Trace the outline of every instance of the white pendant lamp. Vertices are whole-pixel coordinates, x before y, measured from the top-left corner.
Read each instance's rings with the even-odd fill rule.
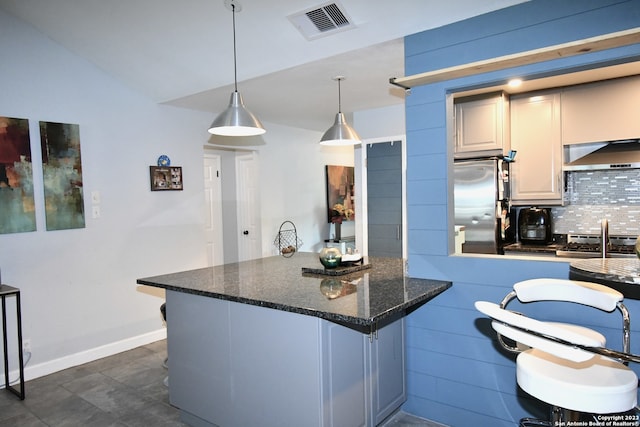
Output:
[[[361,143],[360,138],[354,129],[348,125],[343,113],[341,111],[341,103],[340,82],[346,78],[342,76],[337,76],[332,79],[338,81],[338,98],[339,102],[338,109],[334,124],[325,132],[320,141],[320,145],[337,146],[357,145]]]
[[[259,135],[265,133],[266,131],[260,122],[244,105],[242,97],[237,89],[237,75],[236,44],[235,13],[239,12],[243,9],[237,0],[224,0],[225,6],[232,11],[233,21],[234,72],[234,91],[231,96],[228,108],[219,115],[211,124],[208,132],[215,135],[230,136],[250,136]]]

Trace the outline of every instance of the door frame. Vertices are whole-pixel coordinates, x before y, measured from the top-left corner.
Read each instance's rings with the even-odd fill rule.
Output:
[[[210,221],[214,234],[211,242],[207,239],[206,244],[211,243],[213,247],[212,251],[207,250],[207,266],[220,265],[224,263],[223,228],[222,211],[222,204],[221,167],[221,155],[205,151],[203,155],[203,165],[206,169],[206,164],[207,160],[214,160],[217,164],[216,179],[217,177],[216,187],[211,194],[216,196],[208,200],[206,193],[207,189],[206,182],[207,173],[205,169],[204,173],[205,187],[205,200],[206,220],[205,224]]]
[[[259,172],[259,157],[257,151],[222,147],[212,147],[204,146],[203,163],[206,156],[220,156],[220,173],[222,204],[222,242],[224,264],[238,262],[240,255],[240,240],[243,236],[238,222],[240,209],[238,196],[240,184],[238,180],[238,158],[245,156],[253,156],[253,176],[257,181]],[[259,254],[263,251],[261,245],[262,238],[261,233],[262,225],[259,221],[257,231],[258,247],[251,249]],[[260,206],[258,201],[254,215],[260,218]]]

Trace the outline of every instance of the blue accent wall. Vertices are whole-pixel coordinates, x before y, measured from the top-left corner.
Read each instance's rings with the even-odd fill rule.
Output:
[[[408,267],[410,276],[453,281],[453,287],[410,315],[408,319],[408,399],[403,408],[406,412],[451,426],[515,426],[522,416],[547,416],[547,408],[518,389],[515,378],[515,364],[512,357],[499,352],[493,340],[495,336],[488,323],[472,306],[475,300],[500,301],[516,281],[541,277],[568,278],[569,262],[559,260],[545,261],[515,260],[497,256],[448,256],[453,228],[452,185],[450,181],[453,159],[452,147],[447,147],[446,98],[448,93],[469,87],[484,86],[516,76],[541,76],[640,59],[640,44],[624,47],[416,87],[406,99],[408,230]],[[443,68],[633,28],[640,25],[640,0],[535,0],[474,18],[406,37],[405,42],[405,72],[407,76]],[[618,314],[592,316],[579,307],[567,311],[546,307],[536,313],[576,320],[604,330],[610,344],[620,342]],[[632,319],[632,352],[640,353],[640,301],[626,300]]]

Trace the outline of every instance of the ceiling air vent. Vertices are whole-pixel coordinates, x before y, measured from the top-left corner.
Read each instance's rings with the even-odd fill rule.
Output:
[[[356,27],[350,21],[342,6],[338,3],[333,2],[305,10],[287,17],[305,37],[310,40],[354,28]]]

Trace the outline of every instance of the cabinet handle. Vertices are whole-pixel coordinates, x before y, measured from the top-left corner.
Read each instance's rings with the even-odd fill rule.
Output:
[[[377,322],[370,326],[369,340],[372,344],[375,338],[376,341],[378,338],[378,326]]]

